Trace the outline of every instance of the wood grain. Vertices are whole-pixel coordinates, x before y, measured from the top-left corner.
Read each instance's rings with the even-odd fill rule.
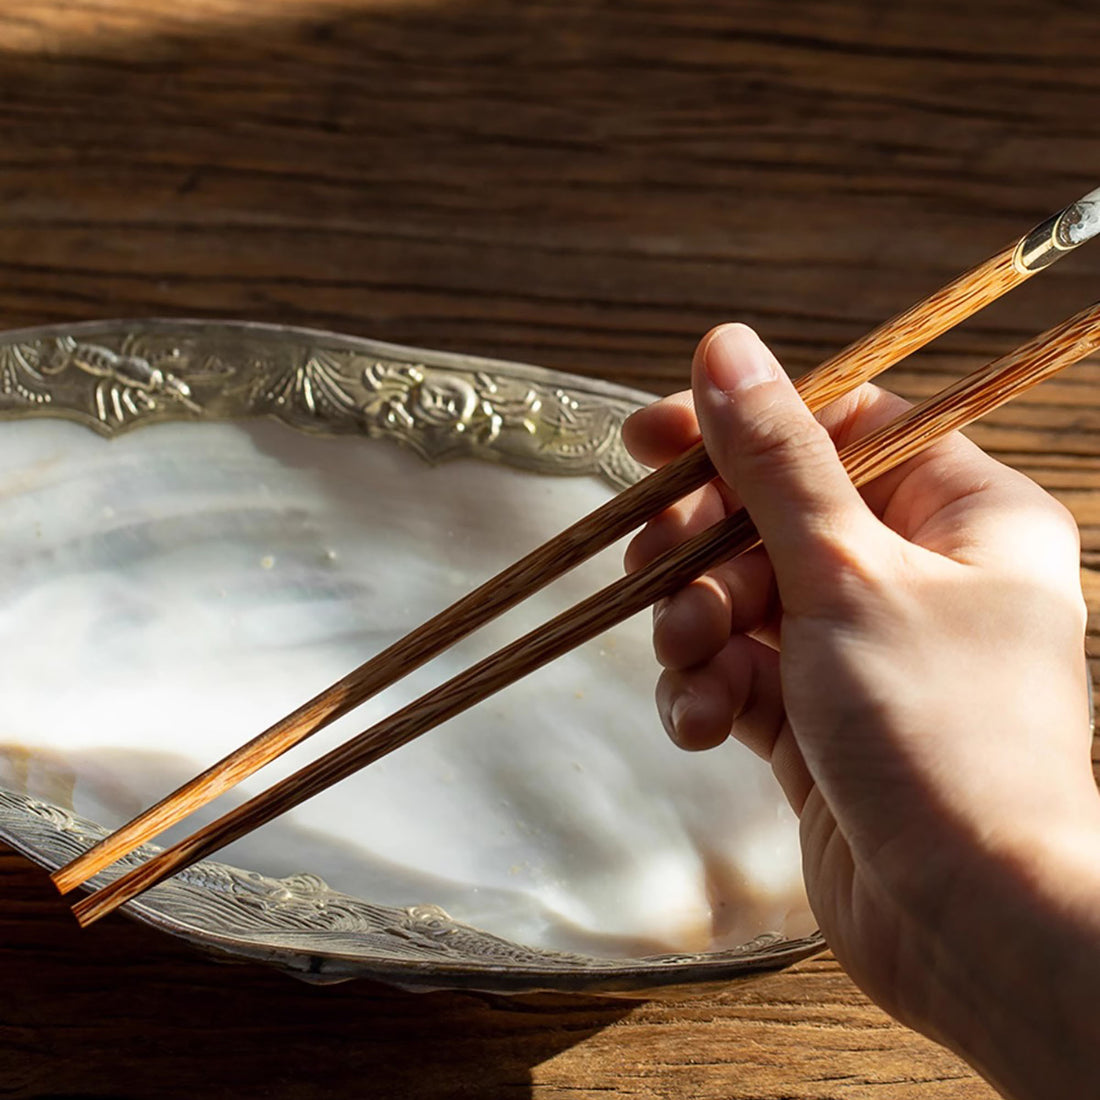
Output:
[[[29,0],[0,9],[0,323],[6,327],[103,316],[208,315],[326,326],[375,338],[532,361],[666,392],[684,386],[694,340],[721,319],[750,321],[798,374],[1100,181],[1100,122],[1095,113],[1100,16],[1094,4],[1069,0],[995,0],[965,7],[945,0],[737,0],[556,0],[317,0],[309,5],[278,0]],[[121,920],[79,935],[42,873],[10,855],[0,858],[0,1096],[593,1096],[936,1100],[992,1096],[957,1060],[871,1009],[828,959],[690,1004],[518,1006],[460,997],[417,999],[360,985],[311,990],[253,968],[222,969]],[[1093,669],[1100,667],[1100,364],[1085,363],[989,419],[974,436],[1062,497],[1081,523]],[[1100,249],[1087,248],[892,373],[892,389],[922,396],[1090,302],[1100,281]]]
[[[0,1002],[0,1097],[178,1097],[235,1100],[256,1097],[326,1098],[340,1096],[445,1100],[454,1097],[689,1097],[704,1100],[830,1100],[912,1096],[930,1100],[988,1100],[995,1095],[953,1056],[895,1024],[864,999],[828,957],[706,997],[646,1003],[545,997],[516,1000],[460,994],[406,994],[361,982],[315,989],[257,967],[217,965],[146,929],[118,920],[81,932],[41,871],[0,851],[0,963],[6,991]]]

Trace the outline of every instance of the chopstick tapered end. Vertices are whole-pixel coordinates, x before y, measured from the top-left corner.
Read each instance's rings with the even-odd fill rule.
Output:
[[[82,874],[82,858],[77,859],[53,872],[50,876],[50,880],[59,893],[63,895],[67,894],[87,880],[91,876]]]
[[[128,839],[129,831],[120,830],[107,836],[55,871],[50,876],[51,882],[62,895],[67,894],[86,882],[100,871],[127,855],[132,849],[123,843]]]
[[[69,862],[52,873],[50,879],[61,894],[67,894],[131,853],[169,827],[191,810],[204,803],[209,798],[193,799],[196,790],[213,797],[224,788],[209,781],[209,772],[203,774],[166,798],[145,810],[135,818],[101,839]]]
[[[111,910],[98,911],[88,904],[94,900],[94,894],[73,907],[72,911],[80,927],[84,928],[88,927],[107,914]]]
[[[87,927],[106,916],[143,891],[147,886],[146,864],[134,869],[103,888],[90,894],[72,906],[72,911],[78,923],[82,928]]]
[[[92,893],[75,904],[72,910],[81,927],[86,927],[157,885],[170,876],[183,871],[217,847],[211,840],[211,836],[219,837],[223,844],[238,838],[245,831],[239,827],[242,807],[226,816],[237,827],[236,831],[216,828],[217,823],[199,830],[196,834],[157,854],[121,874],[107,885]]]

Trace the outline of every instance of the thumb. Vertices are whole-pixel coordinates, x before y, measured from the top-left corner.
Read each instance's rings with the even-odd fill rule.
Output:
[[[743,324],[726,324],[711,331],[700,344],[693,363],[693,394],[703,440],[718,473],[735,491],[754,522],[772,562],[784,608],[789,612],[811,614],[826,607],[841,573],[881,537],[882,529],[852,484],[825,429],[814,418],[774,356],[753,331]]]

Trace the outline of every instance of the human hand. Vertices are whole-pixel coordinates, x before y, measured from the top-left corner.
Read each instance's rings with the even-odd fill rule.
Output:
[[[645,463],[660,466],[702,436],[721,479],[660,515],[632,542],[626,561],[631,570],[744,504],[762,536],[763,547],[717,569],[656,609],[653,641],[664,670],[657,688],[658,707],[671,737],[684,748],[711,748],[732,734],[768,760],[800,820],[806,890],[827,942],[860,986],[896,1017],[953,1046],[1013,1095],[1054,1095],[1032,1090],[1035,1081],[1072,1071],[1072,1060],[1035,1049],[1036,993],[998,935],[1026,936],[1089,956],[1070,984],[1087,997],[1095,1021],[1095,987],[1081,984],[1081,974],[1100,975],[1100,801],[1091,772],[1077,530],[1069,514],[1037,486],[955,434],[858,493],[844,473],[834,447],[859,438],[901,412],[905,402],[871,386],[862,387],[813,420],[767,348],[744,326],[722,326],[703,339],[693,365],[693,395],[677,395],[635,415],[624,429],[627,445]],[[1081,1023],[1058,1019],[1062,1041]]]

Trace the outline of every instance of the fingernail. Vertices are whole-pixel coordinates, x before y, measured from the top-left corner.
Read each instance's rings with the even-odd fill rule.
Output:
[[[683,692],[673,700],[670,710],[671,734],[675,740],[680,741],[682,725],[688,714],[694,708],[694,699],[689,692]]]
[[[711,336],[703,350],[703,361],[706,372],[712,384],[726,394],[741,392],[777,379],[779,368],[776,359],[751,329],[738,323],[720,326]]]

